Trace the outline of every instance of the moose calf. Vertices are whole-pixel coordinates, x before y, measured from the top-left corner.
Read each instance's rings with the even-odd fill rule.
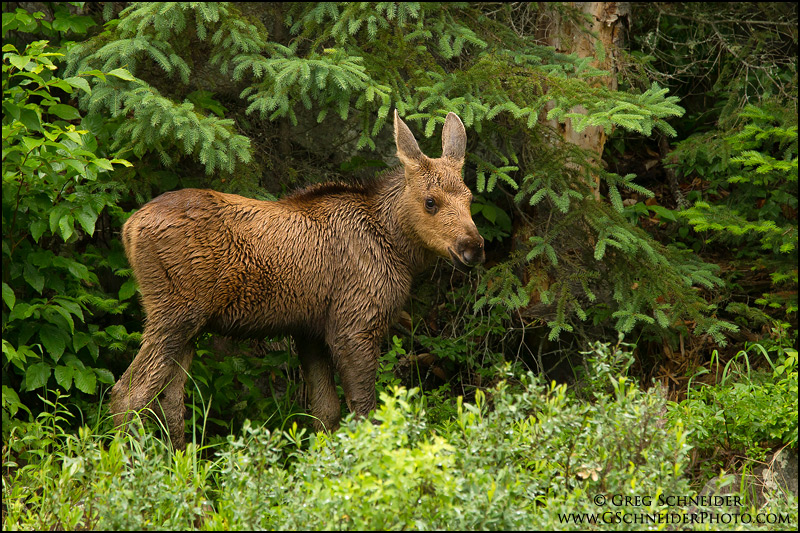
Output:
[[[110,404],[116,426],[124,426],[132,412],[150,406],[164,420],[175,447],[184,447],[184,385],[194,353],[193,340],[202,330],[248,338],[288,333],[294,337],[317,429],[338,427],[341,408],[334,381],[334,371],[339,373],[349,409],[363,417],[376,407],[375,385],[380,343],[409,295],[413,276],[439,255],[451,259],[458,268],[466,269],[484,262],[484,243],[470,215],[471,194],[461,176],[466,144],[466,130],[457,115],[449,112],[442,131],[442,157],[433,159],[423,155],[412,133],[394,111],[394,135],[401,166],[365,187],[329,184],[311,187],[278,201],[266,202],[208,190],[188,189],[163,194],[142,207],[123,225],[122,236],[126,253],[140,288],[146,320],[140,352],[112,390]],[[160,407],[151,404],[158,395]]]

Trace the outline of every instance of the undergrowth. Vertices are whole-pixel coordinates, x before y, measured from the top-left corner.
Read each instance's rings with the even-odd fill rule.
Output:
[[[670,414],[662,387],[645,390],[626,375],[632,359],[628,344],[606,345],[597,343],[587,355],[586,384],[578,396],[564,385],[548,384],[532,374],[515,375],[505,366],[505,379],[489,389],[477,389],[472,403],[397,387],[386,387],[372,422],[348,417],[335,434],[309,433],[295,424],[273,431],[246,421],[241,432],[212,447],[199,442],[175,453],[152,433],[136,429],[126,436],[84,425],[75,434],[68,432],[67,396],[57,394],[32,424],[15,427],[3,449],[3,529],[465,529],[559,529],[576,527],[575,513],[604,513],[603,528],[660,527],[634,518],[692,514],[710,510],[667,503],[661,496],[695,496],[689,472],[692,448],[714,442],[700,431],[703,417]],[[769,527],[797,527],[797,503],[791,496],[777,496],[763,508],[748,511],[783,518]],[[796,354],[786,350],[783,362],[774,361],[777,371],[796,382]],[[781,432],[777,440],[796,447],[797,408],[793,413],[794,439]],[[705,388],[723,398],[728,382]],[[729,430],[745,440],[747,426],[730,426]],[[428,410],[452,413],[449,417],[430,417]],[[750,388],[756,392],[762,384],[751,374]],[[640,502],[636,505],[615,505],[611,500]],[[770,410],[775,406],[762,403],[751,408]],[[792,415],[784,412],[782,424],[791,423]],[[713,508],[713,512],[737,512],[726,508]],[[688,524],[701,530],[709,524]],[[439,402],[452,404],[444,411]]]

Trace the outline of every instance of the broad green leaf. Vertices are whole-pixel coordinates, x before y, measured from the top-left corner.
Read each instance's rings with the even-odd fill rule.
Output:
[[[77,109],[71,106],[64,104],[59,103],[52,105],[48,108],[48,112],[55,115],[64,120],[77,120],[81,118],[80,114]]]
[[[135,79],[131,73],[125,69],[118,68],[106,73],[110,75],[117,77],[126,81],[134,81]]]
[[[94,232],[96,222],[98,215],[90,204],[86,203],[79,211],[75,213],[75,215],[84,231],[91,236]]]
[[[55,297],[54,300],[63,308],[67,310],[72,314],[79,318],[82,322],[84,319],[83,310],[78,302],[64,297]]]
[[[495,223],[497,217],[496,210],[494,206],[489,204],[485,204],[482,210],[482,214],[487,220],[493,224]]]
[[[96,373],[98,379],[101,383],[110,384],[114,384],[115,380],[113,374],[109,370],[101,368],[94,368],[94,372]]]
[[[70,167],[76,170],[79,175],[83,175],[86,171],[86,165],[82,161],[75,159],[67,159],[63,162]]]
[[[113,170],[113,166],[109,160],[104,158],[96,158],[98,159],[93,159],[92,162],[94,164],[98,167],[104,170]]]
[[[58,224],[59,226],[60,233],[64,241],[67,242],[74,232],[74,218],[72,214],[67,214],[60,219]]]
[[[73,87],[68,83],[63,80],[58,79],[50,82],[48,84],[49,87],[56,87],[60,89],[69,94],[73,93],[74,91]]]
[[[52,325],[46,324],[39,330],[39,338],[46,349],[57,363],[63,354],[66,347],[66,338],[69,336]]]
[[[46,220],[41,218],[34,221],[31,225],[30,232],[31,230],[31,235],[36,243],[38,243],[41,237],[47,228],[48,224]]]
[[[25,373],[26,392],[36,389],[44,387],[49,379],[51,372],[51,368],[49,364],[42,362],[29,366]]]
[[[675,214],[670,210],[661,206],[657,205],[653,205],[648,208],[660,217],[660,218],[671,221],[677,221]]]
[[[11,343],[4,339],[2,339],[2,353],[7,357],[9,361],[13,361],[19,357],[17,351]]]
[[[22,141],[25,147],[29,152],[42,145],[46,141],[42,138],[22,137]]]
[[[40,295],[44,287],[45,279],[44,275],[33,265],[29,262],[26,262],[23,269],[23,276],[26,282],[32,286]]]
[[[34,110],[27,108],[20,108],[19,112],[20,114],[19,119],[22,124],[30,131],[42,131],[41,122],[38,114]]]
[[[68,366],[59,365],[55,369],[54,373],[57,383],[67,391],[71,388],[73,379],[74,369]]]
[[[92,340],[90,340],[86,346],[95,361],[96,361],[99,356],[99,346]]]
[[[23,301],[19,302],[21,303],[15,305],[8,317],[8,322],[11,322],[15,320],[24,320],[31,316],[37,306],[33,306]]]
[[[7,284],[4,281],[2,284],[2,298],[4,303],[8,306],[9,310],[13,310],[15,303],[15,295],[13,289]]]
[[[106,333],[114,339],[119,340],[126,340],[128,335],[126,328],[122,325],[112,325],[105,328]]]
[[[30,56],[22,56],[10,54],[8,57],[9,62],[15,67],[20,70],[24,70],[30,61]]]
[[[74,334],[72,339],[74,352],[77,352],[91,341],[91,336],[84,332],[79,331]]]
[[[130,298],[135,294],[136,290],[136,282],[132,279],[128,279],[121,287],[119,290],[118,297],[121,300],[126,300]]]
[[[51,233],[55,235],[59,227],[60,219],[66,215],[69,211],[69,206],[64,204],[65,203],[60,203],[51,210],[49,214],[49,225]]]
[[[65,32],[72,31],[75,33],[81,34],[86,33],[88,28],[97,24],[91,17],[71,14],[67,12],[57,12],[55,18],[52,23],[53,29],[60,32]]]
[[[77,87],[81,89],[88,94],[91,94],[91,89],[89,84],[87,80],[81,77],[71,77],[63,79],[65,82],[73,86],[73,87]]]
[[[52,305],[48,307],[43,315],[46,320],[57,327],[63,328],[68,325],[70,335],[74,333],[75,328],[72,316],[67,309],[59,305]]]
[[[101,81],[106,81],[106,73],[96,69],[91,69],[93,70],[89,70],[81,72],[82,75],[87,76],[91,75],[97,77],[101,79]]]
[[[65,266],[68,270],[75,278],[85,281],[92,281],[92,276],[87,266],[65,258],[64,262],[58,264]]]
[[[96,376],[94,370],[91,368],[84,368],[82,369],[75,369],[74,376],[75,384],[78,389],[88,394],[94,394],[96,387]]]
[[[9,415],[13,418],[21,407],[31,415],[31,411],[23,404],[22,404],[16,391],[8,386],[4,385],[2,387],[2,405],[4,409],[8,409]]]

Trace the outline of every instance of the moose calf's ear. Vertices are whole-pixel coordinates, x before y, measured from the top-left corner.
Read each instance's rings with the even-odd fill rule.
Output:
[[[466,141],[466,133],[464,125],[458,116],[451,111],[447,116],[442,132],[442,157],[446,157],[462,164],[465,155]]]
[[[413,135],[408,127],[400,118],[395,108],[394,117],[394,131],[398,157],[404,166],[411,164],[415,164],[422,160],[423,155]]]

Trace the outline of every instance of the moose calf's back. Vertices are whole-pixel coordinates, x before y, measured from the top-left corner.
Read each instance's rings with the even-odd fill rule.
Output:
[[[207,190],[187,189],[164,194],[146,205],[131,217],[123,228],[123,242],[141,290],[149,324],[154,314],[161,320],[197,322],[218,333],[259,336],[276,334],[297,328],[310,328],[309,334],[324,335],[324,322],[332,303],[343,305],[363,291],[374,292],[389,277],[400,293],[408,289],[410,274],[389,260],[394,253],[385,237],[374,232],[379,226],[370,210],[366,192],[355,188],[326,193],[324,185],[280,202],[264,202]]]
[[[431,160],[421,153],[412,134],[395,112],[395,138],[402,166],[365,188],[334,185],[316,186],[274,203],[206,190],[188,189],[163,194],[132,215],[123,228],[123,243],[141,292],[147,319],[140,352],[112,390],[111,407],[116,423],[124,426],[128,411],[150,406],[166,423],[175,446],[183,446],[183,387],[193,355],[193,339],[203,330],[242,336],[262,336],[284,333],[294,334],[317,427],[336,428],[341,410],[333,378],[334,369],[339,373],[349,409],[365,416],[375,405],[375,378],[379,343],[409,294],[412,276],[438,255],[451,259],[461,269],[483,262],[483,242],[471,218],[469,208],[471,195],[461,179],[465,142],[465,129],[455,114],[448,115],[442,135],[443,157]],[[159,407],[151,404],[158,395]]]

